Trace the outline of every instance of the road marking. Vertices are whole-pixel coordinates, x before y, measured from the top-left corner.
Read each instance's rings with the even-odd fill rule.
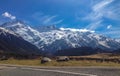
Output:
[[[67,74],[79,75],[88,76],[96,76],[98,75],[88,74],[82,73],[70,72],[66,71],[54,70],[43,69],[39,69],[27,68],[22,68],[20,69],[31,70],[36,70],[41,71],[54,72]]]
[[[7,69],[16,69],[16,67],[12,67],[0,66],[0,70]]]

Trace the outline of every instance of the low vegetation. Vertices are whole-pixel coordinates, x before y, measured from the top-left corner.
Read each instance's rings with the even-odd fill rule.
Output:
[[[0,64],[9,64],[20,65],[24,65],[37,66],[119,66],[120,68],[120,64],[119,63],[109,62],[110,63],[106,62],[98,62],[94,61],[82,60],[76,61],[78,60],[74,60],[66,61],[58,62],[55,60],[51,60],[53,61],[42,64],[40,60],[41,59],[34,59],[30,60],[32,59],[29,59],[25,60],[27,59],[23,60],[25,59],[20,60],[14,59],[10,59],[6,60],[0,61]]]

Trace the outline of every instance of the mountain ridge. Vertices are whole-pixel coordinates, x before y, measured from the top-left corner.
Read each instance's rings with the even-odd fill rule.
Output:
[[[88,47],[95,48],[93,49],[99,48],[103,50],[113,51],[119,49],[120,45],[120,42],[116,41],[113,39],[106,37],[102,35],[97,34],[93,31],[85,29],[79,29],[65,28],[61,28],[63,29],[54,27],[51,26],[51,28],[47,26],[44,27],[44,29],[41,29],[39,30],[41,31],[37,31],[40,29],[37,29],[32,28],[28,25],[27,25],[24,23],[17,21],[15,24],[15,22],[8,25],[7,26],[5,25],[3,26],[2,24],[0,27],[2,27],[15,33],[22,37],[23,39],[31,43],[36,46],[40,49],[47,52],[53,53],[57,51],[58,50],[62,50],[72,48]],[[47,30],[44,30],[46,29],[47,27]]]

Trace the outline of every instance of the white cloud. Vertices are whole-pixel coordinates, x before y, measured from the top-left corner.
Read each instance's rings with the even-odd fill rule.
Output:
[[[59,16],[57,15],[47,15],[43,13],[39,12],[38,12],[34,14],[33,13],[32,18],[36,20],[42,25],[49,25],[58,24],[62,22],[64,20],[62,19],[58,19]]]
[[[48,16],[43,22],[43,24],[46,24],[51,23],[52,20],[58,16],[55,15],[53,16]]]
[[[63,20],[64,19],[59,20],[55,19],[59,16],[56,15],[52,15],[54,16],[45,16],[43,17],[47,17],[43,19],[43,24],[49,24],[47,25],[57,24],[61,23]]]
[[[58,24],[64,21],[63,20],[63,19],[56,21],[52,24]]]
[[[109,8],[108,5],[109,5],[115,0],[103,0],[99,2],[97,2],[97,3],[92,5],[91,10],[92,8],[92,12],[85,17],[84,16],[83,20],[88,20],[92,22],[87,26],[88,29],[94,30],[102,25],[102,22],[104,17],[107,18],[115,18],[110,16],[115,16],[115,14],[113,10],[114,9]],[[90,28],[88,28],[88,27],[89,27]]]
[[[90,24],[86,27],[87,29],[94,30],[99,27],[102,26],[101,22],[102,24],[102,20],[98,21],[100,20],[97,21]]]
[[[90,30],[86,29],[81,29],[69,28],[60,28],[60,30],[62,30],[67,31],[67,30],[75,32],[79,31],[80,32],[90,32],[94,33],[95,31]]]
[[[112,25],[108,25],[107,28],[108,29],[112,28]]]
[[[93,11],[96,11],[94,12],[99,11],[101,10],[109,4],[115,0],[105,0],[101,1],[100,3],[98,3],[92,7]]]
[[[102,18],[107,16],[108,14],[106,13],[110,13],[113,14],[113,13],[110,8],[107,7],[108,5],[114,1],[115,0],[104,0],[100,2],[99,2],[96,4],[92,6],[92,7],[93,12],[90,14],[92,20],[93,19],[97,20],[95,19],[100,20]]]
[[[10,18],[12,20],[16,19],[16,17],[7,12],[6,12],[1,15],[7,18]]]

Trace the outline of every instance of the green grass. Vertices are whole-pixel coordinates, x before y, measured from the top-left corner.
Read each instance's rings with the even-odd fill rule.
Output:
[[[44,63],[46,64],[41,64],[39,59],[27,60],[18,60],[14,59],[10,59],[8,60],[0,61],[0,64],[11,64],[20,65],[24,65],[37,66],[119,66],[120,68],[120,64],[111,62],[107,63],[108,62],[99,63],[101,62],[89,61],[79,61],[73,60],[66,62],[57,62],[54,60],[50,62]]]

